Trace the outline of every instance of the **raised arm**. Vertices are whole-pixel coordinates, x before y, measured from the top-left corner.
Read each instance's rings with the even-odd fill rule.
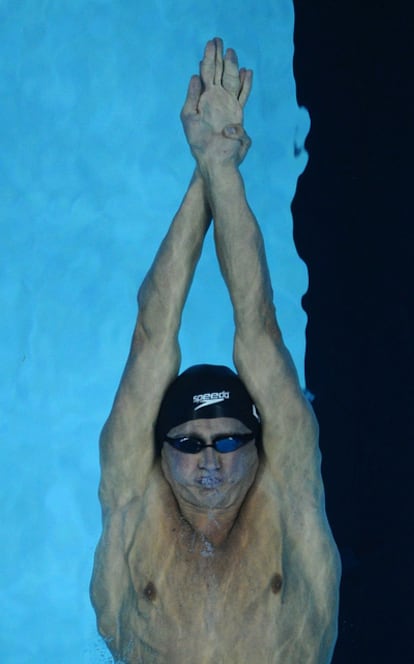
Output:
[[[205,183],[208,200],[213,214],[216,248],[222,272],[228,287],[234,310],[235,328],[234,360],[239,373],[260,408],[264,421],[264,426],[271,425],[274,439],[278,431],[282,435],[291,423],[305,418],[308,425],[315,426],[312,415],[302,394],[291,358],[284,344],[276,318],[271,284],[262,235],[257,222],[248,204],[239,167],[251,143],[243,128],[243,108],[251,88],[252,72],[239,69],[235,51],[228,49],[223,59],[221,39],[208,41],[201,67],[200,82],[203,90],[195,115],[189,108],[185,121],[187,138]]]
[[[281,517],[281,536],[284,543],[284,558],[285,572],[288,576],[298,574],[298,582],[303,584],[302,599],[312,587],[312,605],[308,612],[325,631],[321,638],[320,662],[329,662],[335,637],[340,567],[338,555],[325,515],[323,486],[321,479],[317,424],[311,408],[302,393],[292,360],[284,344],[276,318],[272,290],[262,234],[246,199],[244,184],[238,168],[248,149],[250,142],[243,129],[242,108],[251,86],[251,73],[239,70],[234,51],[228,50],[223,60],[221,39],[207,44],[200,74],[204,89],[198,105],[198,116],[186,118],[187,137],[205,183],[207,197],[213,214],[216,246],[222,272],[228,287],[234,310],[235,329],[234,359],[238,372],[260,410],[263,427],[264,467],[271,471],[263,473],[262,481],[269,495],[275,496],[275,510]]]
[[[211,218],[203,181],[196,170],[179,210],[176,215],[138,294],[139,311],[126,367],[109,417],[102,431],[100,443],[102,472],[100,490],[100,497],[104,510],[121,508],[144,491],[154,461],[153,428],[164,391],[177,373],[180,362],[178,335],[183,307]]]
[[[296,409],[306,406],[291,357],[283,342],[282,334],[278,325],[273,299],[273,293],[262,234],[256,219],[247,202],[243,180],[235,163],[216,163],[206,160],[202,168],[214,220],[215,243],[220,266],[232,300],[235,324],[234,359],[238,372],[260,407],[265,425],[267,417],[271,417],[272,427],[285,426],[287,412],[297,415]]]

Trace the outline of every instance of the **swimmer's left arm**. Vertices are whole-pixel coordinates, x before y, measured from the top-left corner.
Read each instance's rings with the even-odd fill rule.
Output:
[[[301,389],[293,362],[283,340],[276,316],[271,281],[260,227],[248,203],[243,180],[238,168],[249,144],[243,129],[240,112],[234,114],[233,119],[225,117],[227,124],[203,137],[192,150],[206,186],[206,193],[213,216],[216,247],[221,269],[232,301],[235,321],[234,361],[239,374],[260,410],[263,425],[264,461],[267,471],[261,478],[269,478],[270,490],[276,496],[279,514],[283,515],[284,536],[291,539],[290,551],[294,552],[296,569],[303,570],[304,577],[317,587],[319,609],[325,612],[326,638],[320,660],[327,663],[335,632],[339,570],[338,556],[325,515],[323,486],[321,481],[317,423],[312,410]],[[206,48],[204,67],[212,71],[203,82],[209,93],[209,104],[215,118],[220,118],[220,112],[215,113],[215,104],[225,114],[222,106],[224,77],[220,46],[216,40],[214,53],[211,44]]]
[[[249,96],[252,84],[252,70],[238,69],[237,54],[229,48],[223,58],[223,44],[219,38],[207,42],[199,77],[193,77],[192,86],[193,92],[183,110],[182,118],[188,142],[204,182],[207,196],[214,220],[215,243],[220,265],[233,305],[236,329],[234,352],[235,363],[241,377],[259,405],[265,418],[270,414],[274,430],[286,427],[290,417],[286,417],[285,402],[289,403],[292,418],[304,417],[308,426],[313,424],[312,415],[302,394],[293,363],[283,341],[281,332],[276,319],[272,288],[263,239],[258,223],[247,201],[244,184],[239,168],[250,146],[250,140],[243,128],[243,109]]]
[[[233,137],[224,133],[220,140],[231,144],[221,149],[217,135],[197,155],[198,166],[206,186],[207,197],[213,214],[216,249],[224,278],[228,287],[234,310],[235,326],[234,360],[239,374],[260,410],[263,424],[263,442],[266,467],[270,472],[272,491],[276,496],[279,512],[283,517],[285,536],[290,542],[285,555],[293,553],[289,561],[299,572],[311,585],[315,594],[314,614],[321,631],[311,645],[314,660],[315,651],[319,648],[319,662],[329,662],[336,635],[340,566],[338,554],[325,514],[323,485],[321,480],[317,422],[312,410],[301,389],[295,367],[283,340],[273,301],[273,293],[262,234],[258,223],[247,201],[243,179],[238,169],[246,144],[241,124],[235,124]]]

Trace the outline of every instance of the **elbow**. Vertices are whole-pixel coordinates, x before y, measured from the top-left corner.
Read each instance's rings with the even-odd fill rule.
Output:
[[[119,634],[119,627],[118,620],[114,618],[104,611],[102,614],[97,614],[97,630],[108,648],[114,657],[118,662],[120,641]]]
[[[166,344],[170,343],[173,338],[174,342],[178,339],[179,327],[181,319],[179,309],[174,305],[172,301],[167,301],[158,293],[154,293],[151,302],[148,302],[145,294],[141,297],[140,293],[143,287],[142,286],[138,294],[138,316],[133,335],[132,344],[132,351],[141,350],[145,345],[157,346],[161,348]]]
[[[133,347],[138,345],[138,347],[152,337],[155,331],[154,325],[151,325],[151,317],[149,313],[147,304],[148,300],[147,293],[146,281],[145,279],[138,291],[137,296],[138,315],[133,337]]]
[[[116,640],[118,629],[118,621],[117,619],[108,608],[110,605],[110,601],[108,599],[103,597],[102,580],[96,577],[96,574],[94,574],[91,581],[89,591],[90,599],[96,615],[96,621],[98,632],[107,644],[116,642]]]
[[[152,334],[150,329],[145,322],[145,318],[141,315],[139,315],[134,331],[132,340],[131,349],[132,352],[137,351],[141,349],[151,340]]]

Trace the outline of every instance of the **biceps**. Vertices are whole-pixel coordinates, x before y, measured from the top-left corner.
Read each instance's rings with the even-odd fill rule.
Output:
[[[126,366],[120,383],[108,421],[104,428],[104,434],[107,442],[114,438],[128,441],[132,431],[135,439],[137,434],[140,438],[152,429],[153,423],[157,416],[160,404],[165,391],[178,372],[180,357],[178,345],[170,339],[165,339],[164,344],[159,345],[146,338],[140,343],[133,341]],[[134,337],[138,334],[136,329]]]
[[[267,413],[273,422],[279,416],[283,417],[293,411],[297,406],[301,406],[303,398],[296,370],[291,357],[281,338],[276,333],[272,334],[264,329],[244,333],[236,332],[234,348],[234,361],[240,376],[261,411],[263,418]],[[290,407],[286,411],[286,405]]]
[[[132,350],[110,415],[103,429],[100,442],[102,477],[100,492],[101,502],[110,509],[121,509],[134,498],[143,494],[154,465],[154,426],[165,390],[177,373],[177,354],[168,343],[164,350],[156,353],[149,343],[138,350]]]

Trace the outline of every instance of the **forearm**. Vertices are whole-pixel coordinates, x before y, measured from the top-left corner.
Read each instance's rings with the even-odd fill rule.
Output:
[[[205,235],[211,220],[211,212],[206,198],[204,182],[197,171],[195,171],[190,186],[149,271],[138,293],[139,315],[138,324],[146,337],[156,341],[165,339],[166,335],[175,339],[178,334],[182,312],[200,254]]]
[[[280,334],[276,324],[272,287],[265,252],[263,237],[256,219],[247,202],[243,180],[237,167],[231,164],[203,164],[202,171],[214,220],[215,243],[220,266],[229,291],[233,306],[236,326],[236,331],[242,334],[251,334],[255,336],[264,331],[276,336]]]

